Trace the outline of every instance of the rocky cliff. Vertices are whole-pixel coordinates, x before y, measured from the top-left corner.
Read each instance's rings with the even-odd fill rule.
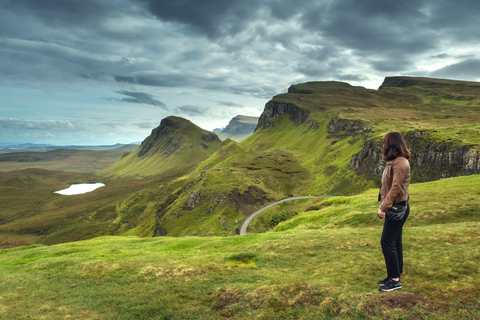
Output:
[[[240,115],[235,116],[237,117],[232,118],[228,125],[222,130],[217,133],[217,134],[221,140],[231,139],[237,142],[241,142],[253,133],[258,123],[259,118],[257,117],[246,116]]]
[[[265,106],[264,110],[259,119],[258,124],[255,129],[255,131],[261,129],[270,128],[274,128],[276,123],[283,114],[287,114],[296,127],[304,122],[305,122],[309,115],[310,111],[306,109],[301,108],[294,104],[288,103],[284,103],[273,101],[269,101]]]
[[[407,132],[403,134],[407,144],[413,156],[410,161],[412,173],[412,182],[419,182],[430,181],[444,178],[474,174],[480,174],[480,150],[475,150],[471,149],[467,146],[456,145],[452,142],[446,141],[436,141],[431,138],[432,131],[422,131],[417,130]],[[352,156],[350,160],[350,168],[367,177],[380,182],[380,176],[383,171],[384,163],[382,160],[382,145],[381,141],[377,141],[367,140],[363,145],[362,150],[358,153]]]
[[[331,120],[327,125],[327,131],[329,134],[344,133],[352,134],[360,132],[370,132],[374,129],[363,122],[364,121],[356,120],[344,119],[335,117],[331,119]]]

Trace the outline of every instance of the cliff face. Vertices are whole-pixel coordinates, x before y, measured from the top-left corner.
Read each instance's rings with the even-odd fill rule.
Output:
[[[275,127],[276,122],[279,120],[280,116],[284,114],[288,114],[290,120],[297,126],[305,122],[309,115],[310,111],[299,107],[294,104],[288,103],[284,103],[273,101],[269,101],[265,106],[265,108],[259,119],[258,124],[255,129],[255,131],[260,129],[271,128]]]
[[[480,174],[480,150],[473,150],[465,146],[456,146],[452,143],[446,142],[436,142],[431,140],[428,131],[409,131],[403,135],[412,154],[410,161],[411,167],[412,181],[417,182],[422,182],[463,175]],[[367,177],[376,181],[380,181],[384,166],[382,159],[382,145],[380,140],[376,142],[369,140],[364,143],[361,151],[351,157],[350,164],[350,168]]]
[[[258,123],[259,117],[254,117],[238,115],[236,117],[232,118],[228,125],[224,129],[217,133],[220,139],[225,140],[229,138],[237,142],[241,142],[242,141],[253,133]]]
[[[373,129],[360,120],[353,120],[337,118],[332,118],[330,122],[328,123],[327,128],[327,132],[331,134],[342,132],[350,133],[361,132],[371,132]]]

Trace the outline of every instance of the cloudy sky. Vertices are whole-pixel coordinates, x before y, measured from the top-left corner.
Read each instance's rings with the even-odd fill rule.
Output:
[[[377,89],[385,76],[406,75],[480,81],[480,43],[478,33],[480,22],[480,0],[153,0],[0,0],[0,145],[25,142],[63,144],[109,144],[141,141],[168,115],[185,117],[208,131],[223,126],[236,114],[259,116],[267,101],[275,95],[286,91],[289,85],[309,81],[335,80]]]

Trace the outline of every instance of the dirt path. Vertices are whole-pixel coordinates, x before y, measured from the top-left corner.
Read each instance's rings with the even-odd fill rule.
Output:
[[[240,235],[246,235],[248,226],[254,218],[264,211],[269,209],[284,202],[289,201],[301,199],[313,198],[326,197],[337,197],[335,196],[324,195],[322,196],[302,196],[287,198],[268,205],[258,210],[251,215],[246,219],[241,227],[240,231]]]

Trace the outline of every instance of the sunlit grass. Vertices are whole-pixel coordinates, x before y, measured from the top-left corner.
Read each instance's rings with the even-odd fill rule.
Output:
[[[144,239],[132,237],[108,237],[47,247],[43,246],[21,247],[0,251],[0,264],[2,272],[0,316],[11,319],[38,318],[39,313],[43,318],[55,319],[67,317],[97,319],[166,319],[218,319],[223,317],[272,319],[301,318],[305,319],[332,318],[440,318],[451,319],[457,317],[474,319],[479,314],[480,282],[475,275],[479,272],[480,223],[476,222],[412,227],[407,224],[404,231],[405,254],[405,270],[402,291],[393,293],[379,293],[375,281],[384,277],[384,265],[379,244],[381,225],[379,220],[375,226],[360,228],[347,227],[325,230],[303,230],[238,237],[180,238],[164,238]],[[387,297],[396,301],[393,308]]]

